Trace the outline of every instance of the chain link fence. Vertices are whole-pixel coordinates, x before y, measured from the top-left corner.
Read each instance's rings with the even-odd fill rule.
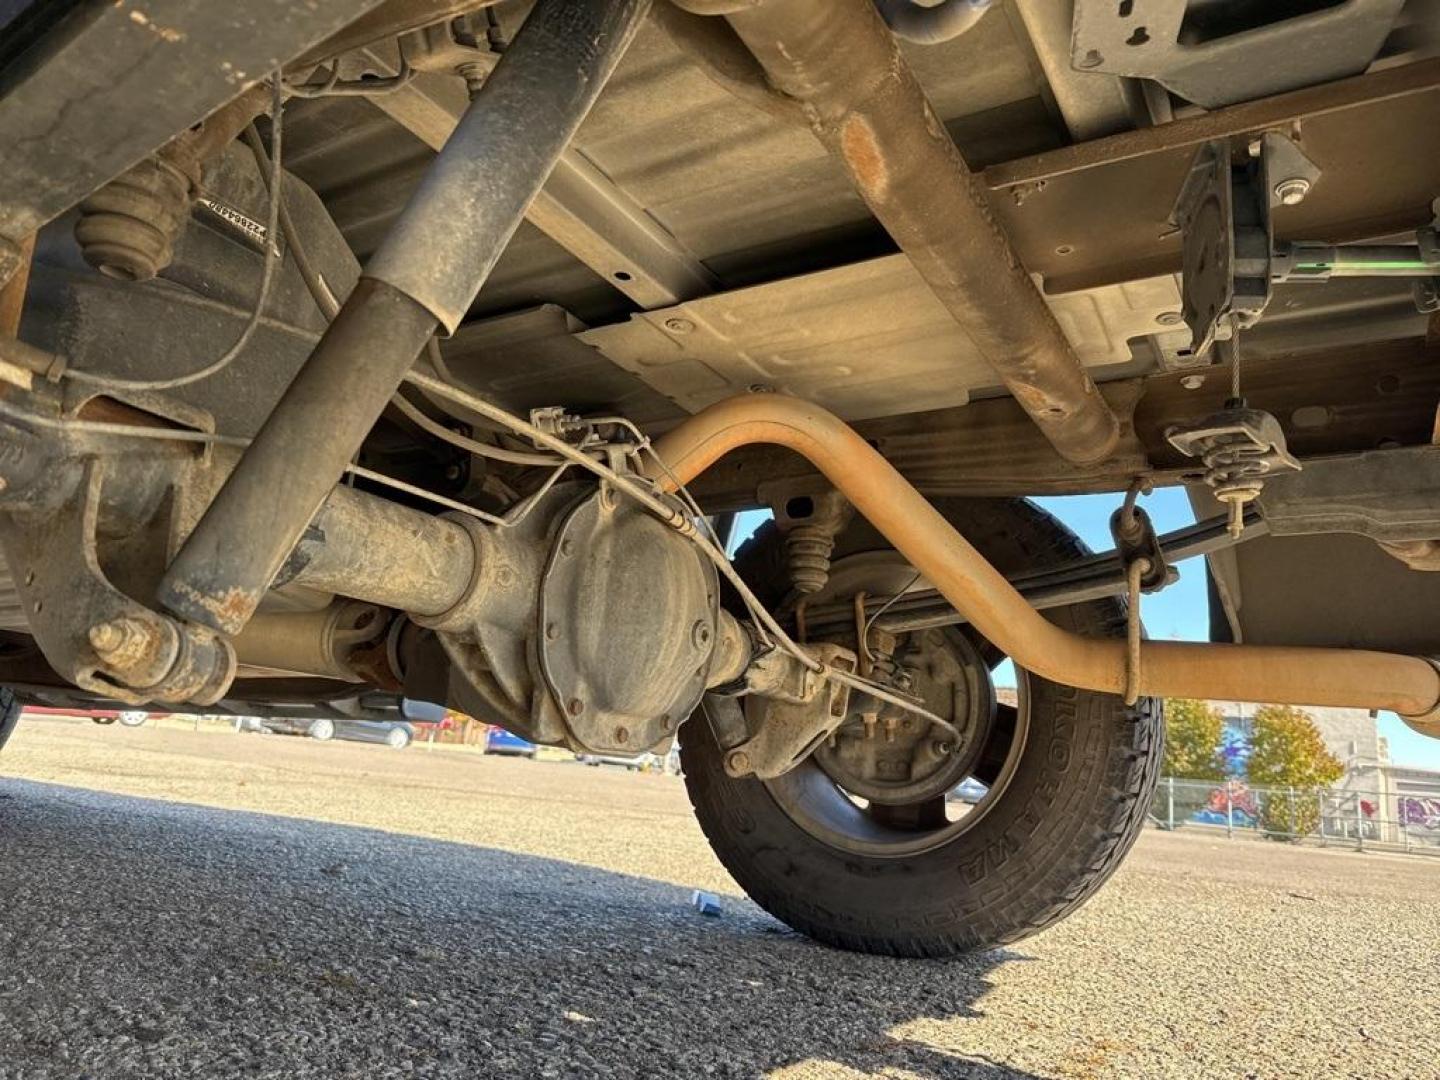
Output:
[[[1440,796],[1334,788],[1320,790],[1257,786],[1238,780],[1215,782],[1162,777],[1150,809],[1150,820],[1162,829],[1218,832],[1228,836],[1267,837],[1278,840],[1440,856]]]

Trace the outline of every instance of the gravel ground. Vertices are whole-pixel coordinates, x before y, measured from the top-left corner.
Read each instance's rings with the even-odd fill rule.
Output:
[[[847,955],[807,942],[744,901],[706,848],[677,779],[546,763],[147,727],[134,731],[49,720],[24,722],[0,762],[0,1078],[181,1076],[810,1077],[1440,1077],[1440,861],[1148,833],[1114,880],[1073,919],[1011,949],[944,964]],[[722,918],[701,918],[687,903],[692,886],[726,893]]]

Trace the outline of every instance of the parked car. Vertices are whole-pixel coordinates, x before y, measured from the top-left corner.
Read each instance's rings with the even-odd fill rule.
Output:
[[[536,745],[497,725],[487,725],[484,753],[525,757],[533,760],[536,755]]]
[[[23,711],[27,714],[87,718],[99,725],[106,726],[118,722],[125,727],[139,727],[152,716],[159,717],[169,715],[168,713],[154,713],[138,710],[76,709],[72,708],[26,705]]]
[[[408,721],[365,720],[337,717],[297,717],[273,716],[260,718],[260,724],[264,729],[274,733],[307,736],[318,741],[340,740],[383,744],[393,749],[405,749],[415,738],[415,728]]]
[[[985,796],[988,792],[988,786],[972,777],[968,777],[963,781],[946,796],[950,800],[976,806]]]
[[[611,765],[625,768],[635,772],[664,771],[664,760],[654,753],[645,752],[636,755],[590,754],[577,754],[577,760],[584,764],[594,767],[605,765]]]

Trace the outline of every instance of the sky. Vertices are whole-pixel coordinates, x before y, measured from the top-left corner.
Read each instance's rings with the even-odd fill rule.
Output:
[[[1208,641],[1209,616],[1203,557],[1175,564],[1180,580],[1158,593],[1144,596],[1141,615],[1150,638],[1191,641]],[[1094,551],[1110,551],[1114,546],[1109,533],[1109,517],[1120,503],[1119,495],[1089,495],[1039,498],[1032,500],[1066,523]],[[1440,770],[1440,739],[1432,739],[1409,730],[1394,714],[1382,712],[1379,718],[1380,733],[1389,741],[1390,757],[1395,764]],[[1195,518],[1182,488],[1162,488],[1140,501],[1161,534],[1193,524]],[[768,515],[763,512],[742,515],[735,532],[736,541],[748,535]],[[997,685],[1014,685],[1014,675],[1008,661],[994,672]]]

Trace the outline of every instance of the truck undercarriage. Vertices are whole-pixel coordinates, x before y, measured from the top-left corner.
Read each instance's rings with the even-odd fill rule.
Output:
[[[156,702],[229,711],[369,715],[409,698],[456,708],[534,741],[594,753],[637,753],[679,738],[696,813],[722,861],[756,900],[799,929],[845,947],[930,956],[1010,941],[1064,916],[1109,876],[1144,821],[1163,741],[1159,697],[1211,697],[1393,710],[1420,732],[1440,736],[1440,167],[1440,3],[1428,0],[535,0],[350,0],[322,5],[77,2],[0,7],[0,681],[22,700]],[[1213,644],[1144,641],[1140,597],[1174,581],[1173,561],[1205,555]],[[1095,556],[1023,495],[1115,492],[1114,552]],[[1136,499],[1155,485],[1185,485],[1199,524],[1158,537]],[[755,507],[774,519],[727,559],[735,512]],[[1020,672],[1018,702],[998,701],[991,673],[1008,657]],[[958,812],[947,794],[969,780],[987,794]]]

